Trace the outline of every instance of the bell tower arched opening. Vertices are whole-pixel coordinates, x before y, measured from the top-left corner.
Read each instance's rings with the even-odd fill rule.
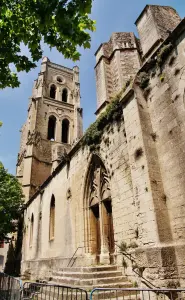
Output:
[[[62,137],[61,139],[62,143],[69,143],[69,128],[70,124],[68,119],[64,119],[62,122]]]
[[[86,253],[92,254],[95,263],[110,263],[110,264],[114,263],[114,250],[115,252],[114,239],[113,221],[112,212],[112,202],[110,189],[110,185],[107,172],[103,163],[97,155],[93,155],[86,181],[84,205],[85,219],[85,245]]]
[[[50,97],[54,99],[56,98],[56,87],[53,83],[50,87]]]
[[[47,139],[49,140],[53,140],[54,142],[55,138],[56,124],[56,118],[55,116],[51,116],[49,117],[48,126],[48,132]]]
[[[67,102],[68,98],[68,92],[66,88],[64,88],[62,92],[62,100],[63,102]]]

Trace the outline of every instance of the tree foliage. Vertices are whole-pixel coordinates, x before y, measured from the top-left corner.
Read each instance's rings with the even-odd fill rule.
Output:
[[[8,239],[8,234],[11,233],[15,232],[17,229],[18,224],[18,220],[21,214],[21,212],[23,205],[23,195],[21,186],[16,177],[8,173],[5,169],[2,163],[0,161],[0,241]]]
[[[35,62],[39,60],[42,56],[42,48],[41,41],[47,44],[51,47],[56,47],[59,52],[63,53],[65,58],[69,58],[74,60],[78,60],[80,55],[76,47],[81,46],[85,48],[90,48],[90,36],[89,31],[93,31],[95,28],[94,21],[91,20],[88,15],[91,11],[92,0],[7,0],[1,0],[0,19],[0,39],[1,43],[0,48],[0,88],[5,88],[6,86],[15,87],[19,86],[18,78],[16,73],[11,72],[10,67],[12,63],[16,68],[17,72],[24,71],[28,72],[30,69],[36,67]],[[21,54],[21,43],[27,46],[31,54],[31,58]]]

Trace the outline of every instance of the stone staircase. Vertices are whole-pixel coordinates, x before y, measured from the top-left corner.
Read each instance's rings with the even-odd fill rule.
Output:
[[[50,284],[58,284],[66,286],[79,287],[87,290],[87,291],[91,290],[96,287],[99,288],[130,288],[134,286],[130,283],[125,275],[124,277],[122,273],[117,266],[112,265],[103,266],[81,267],[66,267],[54,272],[52,278],[50,278]]]

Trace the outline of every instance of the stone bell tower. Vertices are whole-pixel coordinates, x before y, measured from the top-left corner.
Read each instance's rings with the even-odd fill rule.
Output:
[[[80,107],[80,95],[79,68],[76,66],[72,69],[50,62],[48,58],[44,57],[41,64],[41,71],[34,83],[32,94],[29,102],[28,113],[28,117],[26,122],[21,129],[21,138],[20,151],[18,155],[17,170],[17,176],[22,184],[26,199],[26,201],[37,191],[39,187],[47,178],[57,166],[59,162],[63,159],[64,155],[70,151],[72,146],[81,138],[83,133],[82,122],[82,110]]]

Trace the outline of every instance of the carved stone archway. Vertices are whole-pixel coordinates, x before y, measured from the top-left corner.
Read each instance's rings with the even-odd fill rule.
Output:
[[[85,205],[84,209],[85,213],[85,243],[86,253],[91,254],[94,258],[94,263],[101,263],[108,264],[114,262],[114,233],[113,229],[112,206],[111,193],[110,189],[110,185],[107,172],[101,160],[97,155],[93,155],[89,169],[86,182],[85,195]]]

